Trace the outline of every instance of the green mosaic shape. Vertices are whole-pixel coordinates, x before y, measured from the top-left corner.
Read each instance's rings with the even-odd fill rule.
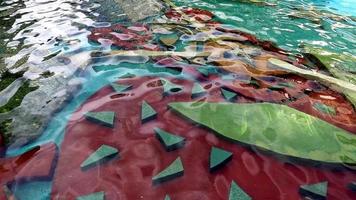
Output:
[[[282,82],[277,84],[280,86],[282,86],[286,88],[295,88],[295,84],[291,82]]]
[[[324,162],[328,164],[348,164],[352,165],[356,164],[356,137],[355,135],[315,117],[284,105],[269,103],[249,103],[244,104],[228,103],[185,102],[177,102],[175,103],[170,103],[169,107],[180,114],[203,126],[211,129],[217,134],[231,140],[256,147],[262,150],[268,150],[278,154],[279,157],[287,158],[293,160],[297,158],[315,162]]]
[[[166,195],[164,200],[171,200],[170,196],[168,195]]]
[[[104,200],[105,198],[105,194],[102,190],[101,192],[98,192],[83,196],[77,197],[76,200]]]
[[[274,90],[282,90],[286,88],[293,88],[296,86],[292,83],[288,82],[281,82],[283,83],[279,83],[276,85],[270,86],[269,89]]]
[[[118,78],[123,79],[132,78],[136,77],[136,75],[131,73],[126,73]]]
[[[196,68],[198,72],[199,72],[206,77],[207,77],[211,74],[215,74],[218,73],[215,67],[204,66],[202,67],[198,67]]]
[[[173,83],[165,79],[161,78],[160,80],[163,86],[164,94],[167,95],[173,93],[177,93],[182,91],[183,89],[183,87],[179,85]]]
[[[117,155],[118,154],[118,150],[115,148],[107,145],[103,145],[100,147],[93,153],[80,165],[83,170],[84,168],[84,170],[90,167],[106,161],[111,158]]]
[[[158,139],[167,151],[172,151],[182,147],[183,145],[184,147],[185,140],[186,139],[182,137],[162,130],[163,129],[155,128],[154,130]]]
[[[317,102],[313,104],[313,107],[317,110],[325,114],[334,115],[336,115],[336,110],[332,107],[326,105],[318,102]]]
[[[157,112],[145,101],[143,101],[141,109],[141,121],[144,123],[153,119],[157,116]]]
[[[221,88],[221,92],[224,97],[227,101],[232,101],[237,95],[237,94],[228,90]]]
[[[181,159],[179,156],[176,160],[171,163],[168,167],[152,178],[152,180],[154,184],[158,184],[164,182],[169,181],[173,179],[184,175],[184,168],[182,164]]]
[[[114,83],[112,83],[111,86],[115,92],[120,93],[120,92],[124,92],[132,88],[132,85],[126,85]]]
[[[223,166],[232,159],[232,153],[228,151],[226,151],[222,149],[214,147],[212,147],[210,155],[210,170],[211,172],[216,170]]]
[[[85,114],[85,118],[88,120],[98,124],[112,128],[114,127],[115,113],[116,112],[106,111],[104,112],[89,112]]]
[[[198,67],[197,70],[199,72],[205,76],[207,76],[205,77],[209,76],[210,72],[209,74],[209,70],[204,67]]]
[[[315,183],[317,184],[305,185],[301,185],[299,191],[301,195],[305,196],[309,196],[313,198],[320,199],[326,199],[327,195],[328,186],[328,182],[324,181],[326,182]]]
[[[198,83],[194,83],[192,90],[192,98],[195,98],[200,96],[206,93],[206,90]]]
[[[229,200],[252,200],[252,198],[246,193],[237,185],[235,181],[232,181],[231,183],[229,195]]]

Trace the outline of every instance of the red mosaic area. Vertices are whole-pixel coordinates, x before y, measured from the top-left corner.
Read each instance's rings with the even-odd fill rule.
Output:
[[[88,37],[88,39],[92,41],[99,42],[106,40],[114,45],[119,48],[125,50],[135,50],[139,49],[154,50],[159,50],[159,47],[156,45],[148,45],[150,40],[152,40],[152,34],[147,30],[149,30],[147,26],[141,24],[130,26],[126,26],[118,24],[109,27],[97,28],[93,29]]]
[[[166,79],[185,88],[176,94],[164,95],[159,78],[151,77],[138,77],[140,78],[123,79],[117,82],[123,84],[133,84],[132,90],[118,94],[114,92],[110,86],[105,87],[88,99],[72,116],[67,128],[54,179],[52,195],[52,199],[74,199],[79,196],[101,191],[105,191],[105,199],[112,199],[163,199],[167,193],[173,199],[202,200],[206,199],[223,200],[228,198],[228,190],[233,179],[239,186],[254,199],[275,200],[273,199],[296,200],[302,199],[298,191],[300,185],[329,181],[328,192],[328,200],[335,200],[356,199],[356,194],[346,188],[347,183],[356,180],[356,173],[347,169],[337,171],[325,168],[286,163],[273,156],[218,138],[211,131],[197,126],[177,115],[167,108],[167,104],[171,102],[184,102],[197,100],[191,98],[192,81],[173,79]],[[80,166],[86,158],[103,144],[111,145],[119,150],[119,156],[105,163],[83,171]],[[184,176],[156,185],[152,184],[152,178],[179,156],[181,157],[184,168]],[[185,146],[175,151],[167,152],[154,135],[155,126],[186,138]],[[233,153],[232,161],[220,169],[212,173],[209,172],[209,154],[212,146],[218,147]],[[114,111],[116,115],[115,128],[108,128],[86,120],[83,115],[90,111]],[[197,99],[213,102],[225,102],[219,90],[225,84],[217,79],[209,82],[201,82],[208,94]],[[142,124],[140,116],[142,100],[147,101],[158,113],[157,118],[146,123]],[[242,102],[253,101],[241,96],[237,101]],[[309,110],[301,106],[301,110]]]

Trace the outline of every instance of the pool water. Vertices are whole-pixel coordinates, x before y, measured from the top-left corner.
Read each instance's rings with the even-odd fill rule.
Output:
[[[0,95],[0,199],[179,199],[286,199],[356,199],[356,167],[356,75],[355,5],[351,0],[335,1],[309,1],[305,0],[271,1],[233,1],[197,0],[133,1],[119,0],[73,1],[69,0],[49,1],[28,0],[24,1],[3,1],[0,5],[1,34],[0,49]]]
[[[311,44],[315,48],[321,48],[328,51],[344,54],[348,57],[354,56],[356,52],[355,27],[356,6],[349,1],[264,1],[270,2],[269,6],[262,6],[258,4],[244,3],[236,3],[236,1],[194,0],[192,1],[176,1],[177,5],[196,7],[212,11],[216,16],[218,21],[228,25],[233,26],[237,29],[251,33],[260,39],[274,42],[283,49],[297,53],[304,52],[303,46]],[[355,69],[355,65],[348,60],[342,60],[340,66],[351,71]],[[340,12],[345,15],[337,15]]]

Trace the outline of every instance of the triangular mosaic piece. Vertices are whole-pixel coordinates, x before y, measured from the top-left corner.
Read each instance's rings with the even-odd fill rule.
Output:
[[[209,66],[202,66],[204,67],[200,67],[196,68],[198,72],[199,72],[206,77],[207,77],[211,74],[215,74],[218,73],[215,67]]]
[[[103,192],[95,192],[97,193],[93,193],[88,195],[77,197],[76,200],[104,200],[105,198],[105,193]]]
[[[179,156],[176,160],[171,163],[168,167],[152,178],[153,183],[156,184],[168,181],[178,177],[183,176],[184,172],[184,169],[180,158]]]
[[[181,92],[183,89],[183,87],[179,85],[173,83],[168,80],[161,78],[160,80],[162,84],[163,88],[164,95],[169,95],[169,94]]]
[[[246,193],[241,189],[242,188],[238,186],[235,181],[232,181],[230,188],[229,195],[229,200],[251,200],[252,198]]]
[[[216,170],[223,166],[228,162],[230,161],[232,157],[232,153],[228,151],[226,151],[222,149],[214,147],[212,147],[210,155],[210,170],[211,172]]]
[[[310,197],[314,199],[319,199],[323,200],[327,198],[328,182],[324,181],[326,182],[315,183],[317,184],[302,185],[300,186],[299,191],[301,195]]]
[[[141,121],[144,123],[153,119],[156,117],[157,113],[146,101],[143,101],[141,109]]]
[[[120,92],[124,92],[132,88],[132,85],[126,85],[122,84],[112,83],[111,86],[115,92],[120,93]]]
[[[81,168],[84,169],[86,169],[92,166],[96,165],[105,161],[108,159],[113,157],[118,154],[118,150],[115,148],[107,145],[103,145],[100,147],[93,153],[81,164]]]
[[[198,83],[194,83],[192,90],[192,98],[195,98],[200,96],[206,93],[206,90]]]
[[[108,111],[106,112],[89,112],[85,114],[85,118],[88,120],[101,125],[113,128],[114,126],[115,112]]]
[[[155,128],[154,130],[158,139],[162,144],[166,150],[167,151],[172,151],[177,149],[183,146],[185,142],[185,138],[182,137],[162,130],[158,128]]]
[[[228,90],[221,88],[221,92],[224,97],[227,101],[232,101],[237,95],[237,94]]]

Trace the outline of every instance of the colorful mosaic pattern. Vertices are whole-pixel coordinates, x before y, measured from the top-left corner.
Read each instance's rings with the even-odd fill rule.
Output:
[[[274,46],[271,42],[259,40],[250,34],[224,26],[215,21],[212,13],[201,9],[173,8],[164,15],[173,25],[162,26],[154,25],[114,25],[109,27],[93,29],[88,37],[89,41],[100,43],[104,40],[110,40],[117,49],[110,52],[97,52],[92,54],[94,73],[117,72],[121,69],[143,69],[143,74],[121,76],[97,91],[73,112],[59,146],[50,143],[35,148],[17,157],[0,159],[0,184],[9,187],[13,185],[45,180],[50,181],[50,199],[76,199],[80,200],[99,199],[212,199],[216,200],[265,199],[279,199],[298,200],[304,197],[319,199],[354,199],[356,175],[354,171],[355,153],[356,114],[352,102],[345,98],[356,93],[346,82],[338,82],[321,74],[300,70],[309,62],[304,58],[293,55]],[[149,60],[146,64],[132,67],[124,64],[112,65],[94,65],[104,56],[114,56],[124,59],[135,57]],[[10,190],[4,188],[0,193],[0,199],[14,197]],[[328,87],[333,83],[339,87]],[[348,91],[346,97],[342,90]]]

